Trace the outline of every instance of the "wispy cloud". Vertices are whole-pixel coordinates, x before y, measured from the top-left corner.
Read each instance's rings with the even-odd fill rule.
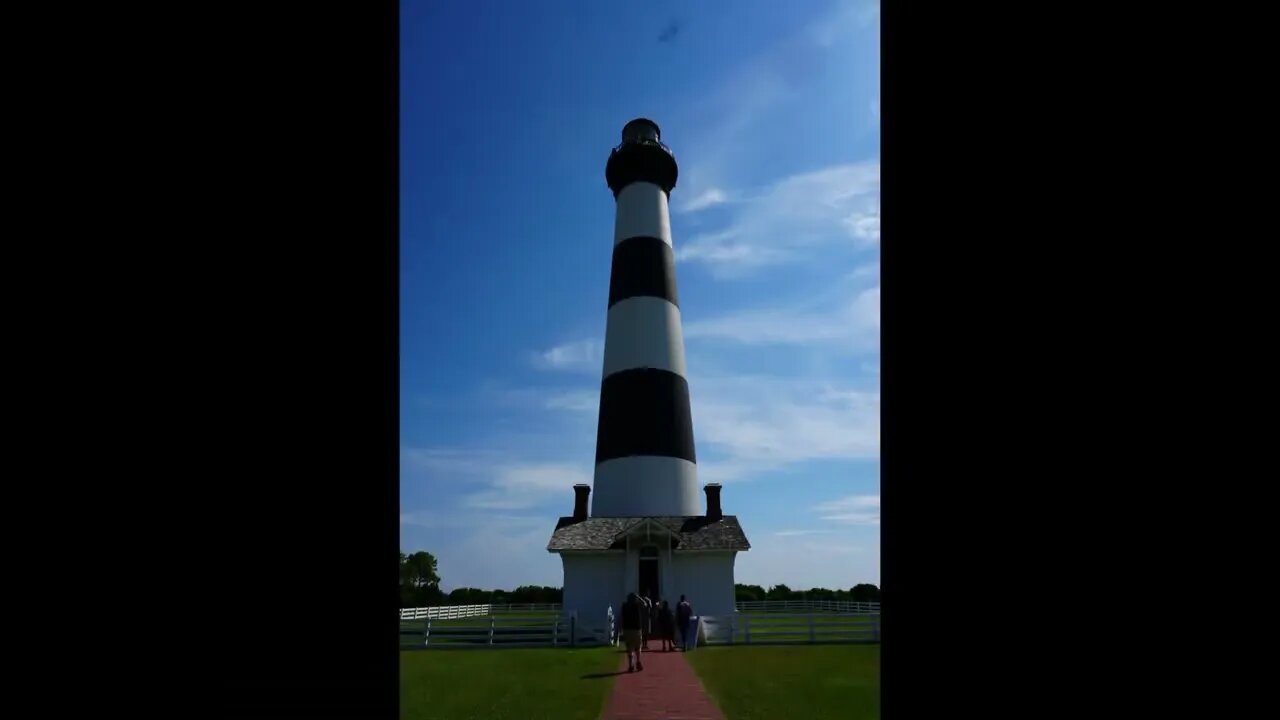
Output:
[[[530,508],[546,502],[558,494],[568,499],[573,484],[591,482],[591,456],[586,453],[570,459],[544,459],[489,451],[458,448],[402,448],[402,483],[422,483],[437,487],[462,488],[461,507],[477,509],[501,509],[510,510]],[[401,523],[424,526],[432,522],[439,523],[439,517],[416,510],[401,516]]]
[[[854,495],[823,503],[814,508],[820,515],[823,520],[835,521],[851,524],[857,524],[880,525],[880,495]]]
[[[740,312],[706,320],[685,323],[685,337],[692,342],[703,340],[720,340],[749,345],[830,343],[842,345],[846,350],[872,352],[878,348],[880,325],[880,288],[876,286],[856,292],[852,297],[832,308],[817,311],[759,310]]]
[[[835,531],[831,530],[785,530],[774,532],[773,535],[777,537],[791,537],[812,535],[821,534],[829,534]]]
[[[591,482],[592,478],[587,457],[582,463],[521,463],[496,466],[489,489],[466,497],[463,504],[468,507],[486,509],[522,509],[537,506],[557,494],[565,498],[570,497],[570,489],[574,484]]]
[[[751,61],[743,64],[736,75],[714,88],[708,88],[703,100],[691,107],[688,124],[701,126],[700,132],[689,142],[681,160],[681,182],[685,191],[696,197],[713,188],[723,188],[741,169],[742,148],[747,138],[761,131],[763,120],[806,88],[822,81],[824,66],[846,67],[848,63],[847,53],[854,48],[866,47],[878,30],[879,2],[864,0],[840,0],[792,34],[781,36]],[[704,123],[703,118],[715,118],[711,123]]]
[[[596,413],[599,408],[599,390],[579,390],[554,393],[545,399],[545,407],[550,410],[558,410],[576,413]]]
[[[719,278],[744,276],[763,267],[810,258],[819,253],[829,258],[831,248],[854,250],[875,248],[880,239],[879,216],[880,165],[878,159],[865,162],[838,165],[784,178],[751,199],[735,205],[736,211],[726,227],[698,235],[677,248],[677,259],[683,262],[704,263]]]
[[[878,278],[880,274],[880,262],[876,260],[858,266],[850,273],[849,278],[853,280],[857,280],[867,278]]]
[[[879,391],[838,383],[771,375],[758,375],[706,370],[690,375],[691,402],[700,457],[698,474],[703,481],[723,482],[768,474],[815,460],[871,460],[879,457],[880,401]],[[575,482],[590,482],[590,449],[583,444],[581,463],[554,461],[518,464],[490,458],[466,466],[490,481],[492,491],[471,499],[495,507],[525,507],[542,497],[537,493],[563,491]],[[541,392],[545,408],[570,415],[585,428],[593,422],[599,406],[598,390],[584,388],[576,390],[521,391],[531,396]]]
[[[700,448],[712,451],[722,459],[699,461],[699,473],[722,481],[762,474],[814,460],[862,460],[879,458],[880,431],[880,393],[831,386],[809,381],[767,376],[696,375],[690,379],[696,437]]]
[[[723,204],[729,201],[729,197],[727,193],[721,189],[712,187],[695,196],[690,200],[676,207],[677,212],[682,212],[689,213],[701,211],[717,205]]]
[[[586,371],[600,372],[603,359],[603,342],[596,340],[580,340],[559,345],[535,354],[533,360],[535,367],[546,370],[569,371],[581,372]]]

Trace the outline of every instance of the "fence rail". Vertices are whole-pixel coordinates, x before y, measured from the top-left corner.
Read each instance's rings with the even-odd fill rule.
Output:
[[[474,649],[491,648],[576,646],[609,644],[614,634],[612,609],[596,618],[581,619],[577,613],[544,615],[494,614],[466,617],[462,623],[448,621],[457,618],[426,618],[418,620],[403,618],[401,622],[400,645],[402,649]]]
[[[509,603],[505,604],[490,604],[439,606],[400,609],[400,619],[405,620],[434,619],[453,619],[486,616],[502,613],[562,613],[562,606],[558,603]],[[880,614],[880,602],[863,602],[816,600],[788,600],[784,601],[741,601],[736,603],[736,611],[741,612],[796,613],[819,612],[830,612],[864,614]]]
[[[496,613],[561,613],[560,603],[512,603],[510,604],[490,604],[424,607],[400,609],[400,620],[439,619],[454,619],[492,615]]]
[[[739,613],[729,617],[701,616],[699,623],[699,644],[803,644],[826,643],[878,643],[880,639],[880,614],[812,612],[805,614],[786,614],[752,615]]]
[[[880,602],[866,602],[815,600],[803,600],[769,601],[740,601],[736,603],[736,611],[741,612],[777,612],[781,613],[836,612],[862,614],[880,614]]]

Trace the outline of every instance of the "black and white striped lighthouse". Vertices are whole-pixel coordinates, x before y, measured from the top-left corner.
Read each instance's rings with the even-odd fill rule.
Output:
[[[609,295],[592,504],[592,517],[693,516],[700,514],[694,442],[669,213],[669,194],[677,182],[678,166],[654,122],[641,118],[624,125],[621,143],[611,152],[605,174],[616,201],[616,219]]]

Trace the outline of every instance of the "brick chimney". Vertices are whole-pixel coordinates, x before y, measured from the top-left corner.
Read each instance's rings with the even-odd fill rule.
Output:
[[[720,498],[721,486],[719,483],[709,483],[704,486],[704,490],[706,495],[706,517],[711,520],[717,520],[722,517],[721,502]]]
[[[574,484],[575,498],[575,502],[573,516],[575,522],[584,520],[588,518],[588,498],[592,488],[586,484]]]

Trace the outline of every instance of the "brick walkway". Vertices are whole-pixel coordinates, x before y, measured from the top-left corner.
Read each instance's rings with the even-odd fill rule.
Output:
[[[616,679],[612,693],[606,704],[601,720],[723,720],[723,716],[708,697],[698,677],[680,652],[658,652],[640,653],[645,670],[628,674],[625,653],[620,653],[620,674]]]

